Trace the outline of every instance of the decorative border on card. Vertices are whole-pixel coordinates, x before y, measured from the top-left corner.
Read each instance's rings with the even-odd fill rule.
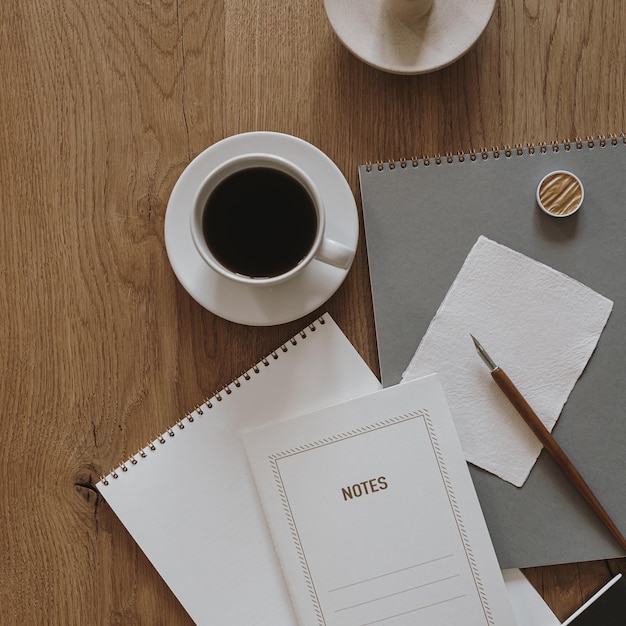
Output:
[[[269,460],[276,485],[306,583],[310,597],[314,607],[318,626],[326,626],[326,622],[321,608],[316,588],[309,569],[308,564],[279,469],[277,461],[324,446],[410,420],[422,418],[425,424],[450,505],[474,580],[488,626],[496,626],[495,622],[473,553],[454,491],[428,410],[418,410],[383,420],[361,427],[269,455]]]
[[[465,527],[455,494],[453,486],[448,474],[443,456],[433,427],[428,412],[424,411],[423,418],[428,431],[433,449],[449,499],[450,504],[464,548],[467,558],[481,602],[486,621],[489,626],[495,626],[495,620],[489,605],[487,595],[484,588],[469,539]]]

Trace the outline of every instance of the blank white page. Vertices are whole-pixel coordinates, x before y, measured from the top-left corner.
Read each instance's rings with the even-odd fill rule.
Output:
[[[99,482],[97,488],[197,624],[293,626],[296,621],[239,435],[240,428],[249,428],[292,417],[380,389],[380,383],[332,319],[326,315],[241,376],[238,382],[208,401],[131,459]]]

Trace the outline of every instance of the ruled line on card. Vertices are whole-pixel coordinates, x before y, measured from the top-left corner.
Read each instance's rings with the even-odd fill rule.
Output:
[[[390,572],[385,573],[341,586],[329,590],[329,593],[331,593],[368,582],[379,579],[416,568],[452,557],[454,554],[448,554],[433,559],[395,570]]]

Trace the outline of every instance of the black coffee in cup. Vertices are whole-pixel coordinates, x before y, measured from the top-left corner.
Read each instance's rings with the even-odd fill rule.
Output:
[[[205,242],[217,261],[227,269],[241,275],[257,278],[273,277],[288,272],[307,256],[316,239],[318,224],[316,207],[306,188],[292,176],[282,171],[268,167],[250,167],[231,174],[221,181],[211,193],[203,210],[202,225]]]

